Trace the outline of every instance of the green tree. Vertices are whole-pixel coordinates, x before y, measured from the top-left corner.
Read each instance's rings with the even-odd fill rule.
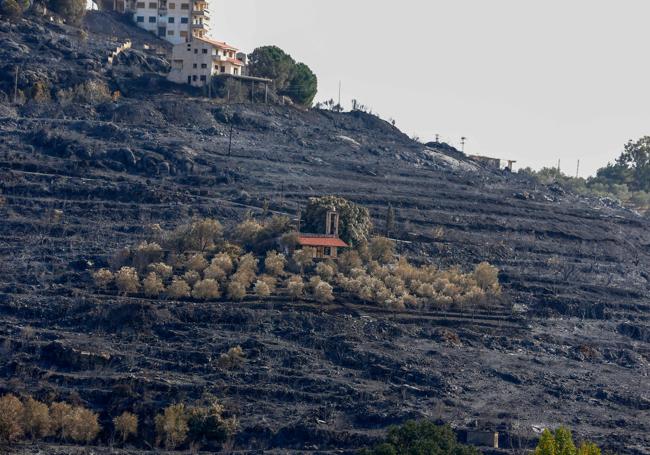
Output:
[[[339,236],[348,243],[357,244],[368,239],[372,226],[369,211],[365,208],[340,197],[334,196],[323,196],[325,197],[310,198],[309,203],[304,213],[303,219],[304,223],[304,232],[319,233],[325,233],[326,215],[328,211],[336,209],[340,217]]]
[[[13,20],[17,19],[23,14],[23,10],[19,4],[16,0],[0,0],[0,15],[7,17]]]
[[[248,71],[251,76],[268,78],[274,80],[276,91],[281,92],[287,88],[293,75],[293,70],[295,63],[292,57],[276,46],[264,46],[256,49],[249,55],[249,62]]]
[[[556,455],[576,455],[576,449],[571,432],[567,427],[561,426],[555,432],[555,439]]]
[[[475,448],[459,444],[452,429],[448,426],[438,426],[431,422],[425,421],[409,421],[401,426],[390,428],[385,442],[364,453],[371,455],[478,455],[479,451]]]
[[[48,5],[50,9],[61,16],[69,22],[74,24],[79,23],[85,14],[86,8],[86,0],[49,0]]]
[[[578,455],[601,455],[601,450],[596,444],[586,441],[581,444],[580,447],[577,452]]]
[[[549,429],[545,429],[542,434],[535,450],[535,455],[557,455],[555,438],[553,434]]]
[[[295,102],[304,106],[310,107],[317,92],[317,86],[318,84],[317,77],[307,65],[303,63],[298,63],[293,67],[290,79],[287,88],[282,92],[291,98]]]

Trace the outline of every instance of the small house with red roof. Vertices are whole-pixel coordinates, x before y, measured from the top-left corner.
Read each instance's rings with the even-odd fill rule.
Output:
[[[339,215],[335,209],[327,212],[326,217],[325,234],[298,233],[298,244],[303,248],[308,247],[312,248],[314,252],[314,259],[337,259],[339,248],[349,248],[348,244],[339,238]]]

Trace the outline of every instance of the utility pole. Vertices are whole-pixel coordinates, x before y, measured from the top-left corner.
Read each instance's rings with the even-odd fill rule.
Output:
[[[339,81],[338,98],[338,102],[339,112],[341,109],[341,81]]]
[[[265,85],[265,104],[268,104],[268,82],[266,82]]]
[[[579,176],[580,162],[579,158],[577,161],[576,178],[580,177]]]
[[[439,134],[435,134],[435,142],[438,143],[439,143]]]
[[[558,173],[561,173],[561,159],[558,159],[558,163],[557,167]]]
[[[15,74],[14,93],[14,104],[18,103],[17,102],[18,86],[18,82],[19,68],[17,65],[15,68]]]
[[[461,150],[464,154],[465,149],[465,145],[467,138],[463,136],[462,138],[461,136]]]

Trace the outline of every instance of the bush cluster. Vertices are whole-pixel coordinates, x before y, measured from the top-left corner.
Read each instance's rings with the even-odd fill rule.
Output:
[[[500,294],[498,269],[487,263],[478,264],[471,273],[463,273],[457,268],[443,270],[431,265],[415,266],[397,255],[394,241],[383,237],[375,237],[367,241],[360,239],[355,249],[343,252],[336,261],[314,261],[315,251],[308,247],[296,250],[289,257],[273,249],[263,248],[264,253],[255,253],[257,242],[268,244],[274,238],[276,246],[286,234],[287,221],[281,217],[275,217],[265,224],[249,219],[236,226],[229,242],[224,237],[224,230],[217,220],[198,220],[169,232],[154,226],[150,239],[132,248],[118,251],[111,262],[116,270],[100,269],[93,274],[96,286],[106,290],[112,286],[122,295],[143,294],[152,298],[186,299],[213,301],[223,296],[232,301],[242,301],[249,293],[263,299],[277,293],[297,299],[307,295],[320,302],[329,302],[342,292],[350,293],[365,302],[396,309],[433,307],[438,308],[487,305]]]
[[[583,441],[577,449],[571,432],[567,427],[561,426],[553,432],[547,429],[544,430],[540,438],[534,453],[536,455],[601,455],[601,450],[597,445],[588,441]]]
[[[63,402],[55,402],[49,406],[30,397],[22,401],[13,395],[9,394],[0,397],[0,441],[6,443],[12,443],[20,440],[24,437],[34,440],[53,436],[62,441],[70,441],[87,443],[95,440],[101,429],[98,422],[97,415],[93,412],[81,406],[72,406]]]
[[[219,403],[215,402],[205,406],[188,407],[182,403],[170,405],[160,414],[155,417],[155,423],[157,444],[168,449],[174,449],[188,442],[200,443],[213,442],[221,443],[225,441],[237,431],[238,423],[235,417],[228,418],[224,417],[224,409]]]
[[[449,455],[479,455],[480,453],[478,449],[458,443],[453,430],[447,425],[440,426],[428,421],[409,421],[398,427],[396,426],[390,428],[384,442],[369,450],[361,451],[365,455],[399,455],[422,454]]]

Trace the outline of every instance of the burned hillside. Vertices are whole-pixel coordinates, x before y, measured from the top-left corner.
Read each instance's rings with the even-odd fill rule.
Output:
[[[621,453],[648,453],[650,429],[648,379],[650,357],[649,312],[650,221],[609,201],[576,196],[558,186],[542,186],[521,175],[487,169],[455,152],[416,143],[384,120],[362,112],[340,113],[261,104],[224,104],[169,85],[164,81],[165,59],[135,48],[108,65],[104,62],[124,27],[114,16],[98,13],[87,18],[90,33],[85,39],[76,28],[29,18],[15,25],[0,21],[0,36],[5,44],[0,65],[0,342],[0,392],[29,393],[42,399],[75,399],[98,412],[103,423],[128,409],[148,419],[171,402],[215,396],[239,418],[240,430],[232,444],[240,450],[349,452],[374,442],[386,426],[412,418],[440,419],[461,428],[483,425],[513,436],[503,444],[517,445],[515,435],[534,437],[533,428],[567,423],[579,434]],[[106,265],[115,251],[146,238],[148,226],[158,224],[169,230],[195,217],[219,218],[226,226],[268,212],[294,217],[309,197],[335,194],[368,208],[381,234],[388,205],[395,209],[398,250],[416,263],[470,270],[483,260],[499,267],[504,303],[489,310],[441,311],[393,310],[363,305],[357,301],[322,303],[273,297],[204,303],[106,295],[93,290],[91,272]],[[224,368],[217,359],[236,345],[242,348],[246,360],[235,368]],[[19,103],[12,103],[15,68],[19,64]],[[91,91],[99,85],[106,86],[90,97],[74,91],[75,86]],[[71,97],[57,96],[60,90],[73,90]]]

